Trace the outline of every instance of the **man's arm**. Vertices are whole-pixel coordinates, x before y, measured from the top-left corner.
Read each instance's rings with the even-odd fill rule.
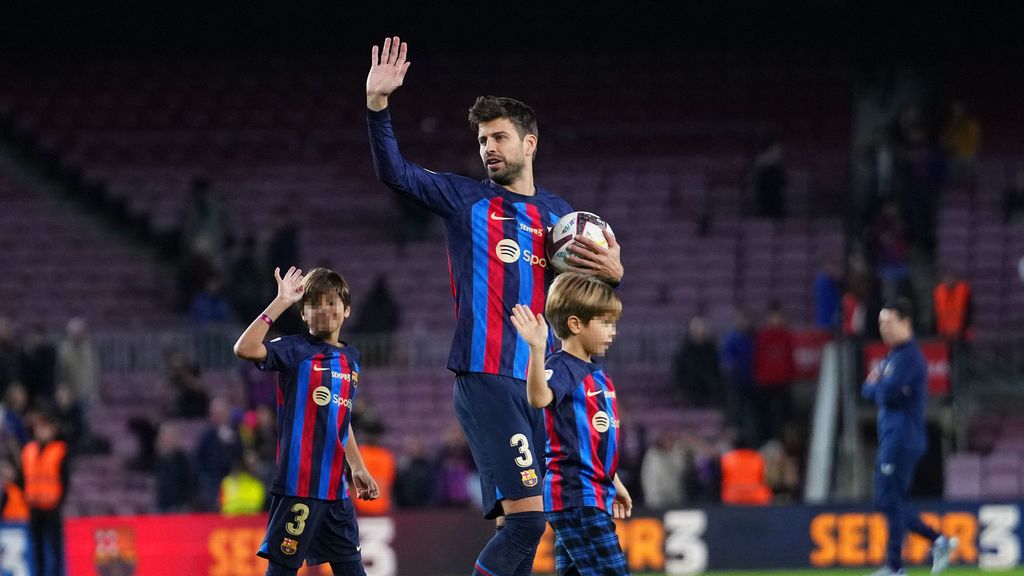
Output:
[[[406,161],[401,153],[393,129],[387,99],[403,82],[410,63],[406,59],[408,46],[397,37],[385,39],[380,55],[377,46],[372,47],[371,65],[366,84],[368,129],[374,167],[377,178],[390,188],[415,200],[442,217],[452,214],[465,203],[452,180],[453,176],[433,172]]]
[[[876,403],[889,407],[899,407],[905,405],[909,399],[913,396],[914,390],[912,379],[921,377],[903,354],[894,355],[890,362],[891,370],[888,370],[889,374],[880,376],[875,387],[875,395]]]

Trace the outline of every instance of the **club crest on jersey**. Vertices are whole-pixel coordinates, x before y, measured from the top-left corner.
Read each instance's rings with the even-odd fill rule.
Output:
[[[280,546],[281,551],[286,555],[294,555],[297,551],[298,542],[296,540],[289,538],[284,538]]]
[[[539,480],[536,471],[533,469],[528,469],[520,472],[523,485],[527,487],[533,487],[537,485]]]

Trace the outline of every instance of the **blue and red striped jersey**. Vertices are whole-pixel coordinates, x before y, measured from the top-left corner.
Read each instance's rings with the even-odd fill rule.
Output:
[[[511,324],[510,317],[514,304],[523,303],[537,313],[543,313],[547,288],[553,278],[553,271],[548,267],[545,252],[545,232],[563,215],[573,210],[568,202],[540,187],[532,197],[516,194],[488,180],[478,181],[454,174],[433,172],[406,161],[400,153],[388,110],[368,111],[368,126],[375,170],[381,181],[393,190],[414,200],[442,218],[457,322],[448,364],[451,371],[506,375],[525,380],[530,348]]]
[[[306,334],[276,338],[266,342],[267,359],[258,364],[260,369],[280,372],[277,399],[278,430],[277,469],[271,492],[288,496],[334,500],[348,498],[344,471],[345,463],[344,447],[347,441],[352,409],[359,383],[359,350],[351,346],[336,347],[312,335]]]
[[[544,480],[544,511],[557,511],[575,507],[588,506],[596,507],[611,513],[615,492],[613,481],[618,465],[618,434],[619,422],[615,387],[601,365],[584,361],[564,351],[559,351],[549,357],[546,363],[547,382],[554,395],[552,403],[543,410],[547,436],[546,457],[547,471]]]

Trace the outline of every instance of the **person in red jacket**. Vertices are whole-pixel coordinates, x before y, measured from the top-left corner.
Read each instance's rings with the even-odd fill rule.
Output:
[[[761,445],[767,440],[780,437],[782,428],[790,413],[790,386],[795,376],[794,346],[792,333],[787,326],[780,307],[777,303],[772,303],[762,328],[757,333],[754,348],[754,368],[755,404],[757,415],[757,445]]]

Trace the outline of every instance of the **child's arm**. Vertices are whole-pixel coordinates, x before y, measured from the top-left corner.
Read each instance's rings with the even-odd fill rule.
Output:
[[[613,479],[613,484],[616,492],[615,496],[615,500],[613,504],[613,518],[623,519],[631,516],[632,503],[631,496],[616,474]]]
[[[291,266],[284,277],[280,277],[280,269],[276,267],[274,273],[278,288],[278,294],[261,316],[255,319],[243,333],[233,347],[234,354],[238,357],[245,360],[260,362],[267,359],[267,350],[263,343],[270,328],[270,322],[274,321],[291,306],[300,301],[304,290],[303,283],[302,271]],[[269,318],[269,323],[264,317]]]
[[[379,497],[379,486],[367,469],[360,453],[352,427],[349,425],[348,437],[345,447],[345,455],[352,473],[352,478],[359,498],[366,500],[373,500]]]
[[[519,333],[530,347],[530,356],[527,381],[527,394],[528,400],[533,407],[542,408],[549,406],[554,399],[554,394],[547,384],[545,373],[545,348],[547,344],[548,328],[543,316],[539,314],[534,315],[529,308],[521,304],[517,304],[513,309],[511,320]]]

